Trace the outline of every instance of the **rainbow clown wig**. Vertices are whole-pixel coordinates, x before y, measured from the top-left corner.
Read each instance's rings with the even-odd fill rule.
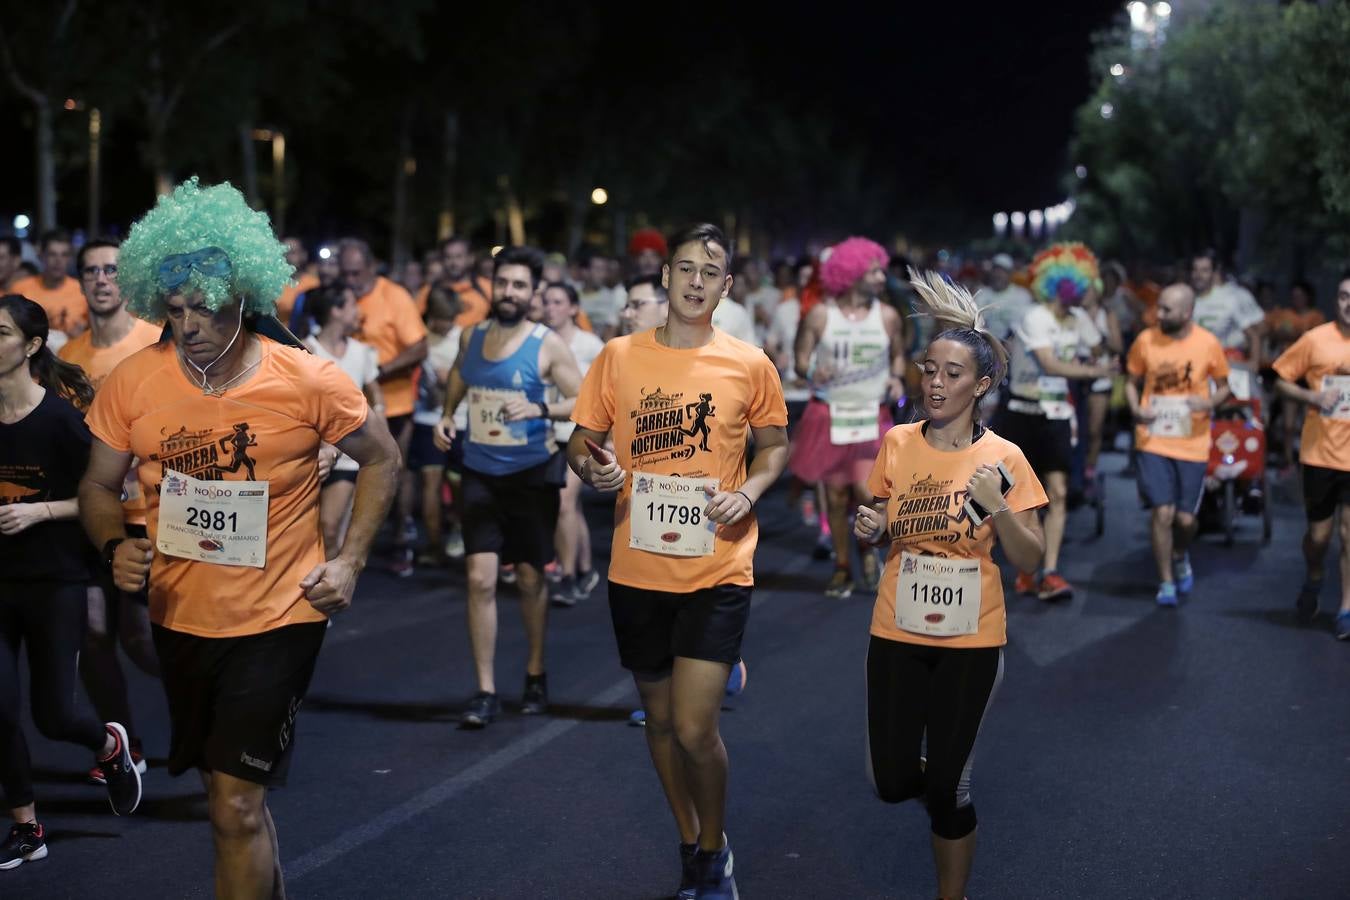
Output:
[[[828,249],[823,255],[820,268],[820,281],[827,294],[833,297],[840,297],[846,293],[878,262],[883,268],[889,263],[889,256],[883,247],[867,238],[851,237]]]
[[[1067,306],[1078,305],[1090,289],[1100,287],[1100,276],[1097,258],[1084,244],[1076,242],[1060,242],[1049,246],[1034,256],[1029,267],[1030,287],[1035,297],[1042,302],[1058,300]]]
[[[250,209],[241,193],[228,183],[201,188],[196,175],[159,199],[154,207],[132,226],[128,237],[121,245],[118,263],[118,285],[130,311],[144,320],[160,324],[166,317],[165,298],[175,294],[200,294],[213,313],[239,299],[246,314],[270,315],[283,288],[288,284],[294,269],[285,259],[285,248],[275,237],[267,214]]]

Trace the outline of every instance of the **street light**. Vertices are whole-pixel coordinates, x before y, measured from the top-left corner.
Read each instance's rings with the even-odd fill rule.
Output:
[[[13,226],[16,231],[22,231],[28,229],[31,224],[31,220],[29,216],[21,213],[15,216],[13,220]]]
[[[1016,237],[1021,237],[1027,219],[1026,214],[1020,211],[1014,211],[1010,216],[1010,220],[1013,228],[1013,232]]]
[[[601,206],[606,204],[608,200],[608,192],[602,187],[595,187],[591,194],[591,201],[594,205]]]
[[[1172,5],[1164,0],[1161,2],[1154,3],[1153,10],[1154,15],[1159,19],[1169,19],[1172,13]]]
[[[1004,234],[1009,222],[1009,215],[1005,212],[997,212],[992,217],[995,234],[1001,238]]]
[[[1028,215],[1028,220],[1030,227],[1031,236],[1035,238],[1040,236],[1041,229],[1045,222],[1045,218],[1043,212],[1038,209],[1032,209]]]
[[[1082,164],[1075,166],[1074,172],[1077,178],[1084,179],[1087,177],[1088,171],[1086,167]]]
[[[1108,102],[1104,102],[1100,108],[1100,114],[1102,118],[1107,120],[1111,119],[1115,111],[1112,103]]]
[[[1121,63],[1116,63],[1111,66],[1109,71],[1112,76],[1116,78],[1120,78],[1124,76],[1125,72],[1125,68]]]

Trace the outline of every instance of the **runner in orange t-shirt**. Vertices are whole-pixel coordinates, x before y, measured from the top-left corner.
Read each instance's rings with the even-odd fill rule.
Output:
[[[868,481],[874,501],[857,508],[853,532],[859,540],[890,545],[873,613],[866,661],[868,766],[875,790],[885,803],[925,798],[940,897],[963,897],[974,855],[977,818],[969,793],[970,764],[978,732],[1002,677],[1007,616],[1000,572],[992,557],[995,538],[1017,570],[1035,571],[1045,550],[1038,510],[1048,504],[1047,495],[1020,448],[981,426],[980,405],[986,396],[996,395],[1009,361],[1001,340],[985,328],[974,297],[935,272],[911,273],[911,282],[934,319],[945,324],[921,355],[924,421],[893,427],[886,435]]]
[[[473,257],[468,239],[458,236],[452,236],[441,242],[441,256],[443,272],[439,282],[455,292],[459,298],[461,310],[453,325],[463,330],[470,328],[487,318],[490,311],[492,284],[487,278],[472,276]],[[419,315],[425,315],[430,282],[417,291],[415,301]]]
[[[139,730],[135,727],[126,684],[117,649],[119,640],[128,657],[145,673],[159,677],[159,663],[154,649],[145,591],[127,595],[117,589],[106,569],[96,571],[97,590],[90,591],[88,625],[79,667],[82,681],[99,716],[122,723],[128,732],[134,764],[142,774],[146,773]],[[160,339],[161,329],[132,316],[125,308],[116,280],[119,249],[115,242],[94,239],[80,249],[76,267],[89,309],[90,328],[66,343],[59,352],[60,358],[83,369],[95,392],[119,362]],[[123,505],[128,535],[145,538],[145,502],[137,479],[128,476],[123,485]],[[88,775],[97,784],[107,783],[101,767],[95,766]]]
[[[42,306],[47,313],[51,329],[63,332],[72,338],[88,326],[87,307],[78,281],[66,275],[71,264],[72,246],[69,234],[55,229],[44,234],[40,241],[40,254],[43,266],[42,273],[15,281],[9,288],[10,292],[25,296]]]
[[[308,270],[309,255],[302,240],[294,235],[283,239],[286,250],[286,260],[295,270],[294,282],[288,282],[276,300],[275,315],[281,323],[289,323],[294,309],[297,296],[321,285],[317,274]]]
[[[580,479],[603,492],[618,492],[609,576],[609,601],[622,665],[633,673],[645,712],[648,747],[681,835],[682,897],[696,887],[712,896],[734,895],[732,851],[724,839],[727,756],[718,728],[719,712],[733,664],[738,663],[753,587],[753,557],[758,535],[754,504],[783,471],[787,460],[786,409],[776,368],[762,351],[712,328],[712,314],[731,286],[729,241],[716,226],[699,224],[674,235],[662,280],[669,292],[667,321],[656,329],[613,339],[591,365],[577,400],[567,458]],[[615,458],[595,459],[587,443],[602,447],[612,434]],[[756,456],[746,471],[747,438],[754,438]]]
[[[1342,599],[1335,623],[1335,636],[1340,640],[1350,640],[1350,514],[1345,510],[1350,503],[1350,273],[1345,273],[1337,287],[1335,321],[1315,327],[1303,335],[1272,365],[1279,378],[1277,389],[1282,396],[1307,405],[1300,454],[1303,476],[1303,493],[1308,525],[1303,544],[1307,574],[1295,606],[1302,621],[1311,622],[1316,615],[1323,578],[1325,557],[1330,544],[1338,509],[1340,514],[1340,562]]]
[[[132,312],[151,322],[167,320],[173,336],[127,358],[105,381],[87,416],[95,440],[79,494],[81,520],[123,591],[139,591],[149,579],[150,609],[172,725],[169,772],[199,768],[207,787],[216,861],[215,888],[221,896],[267,897],[283,894],[275,831],[266,803],[267,788],[284,785],[294,742],[296,713],[303,701],[331,615],[347,606],[395,487],[400,462],[394,442],[357,387],[332,363],[261,336],[256,329],[273,327],[272,301],[292,272],[264,214],[250,210],[241,194],[227,184],[201,189],[194,178],[166,196],[132,228],[119,257],[119,284]],[[326,561],[319,524],[320,446],[326,441],[361,464],[351,524],[339,556]],[[147,507],[148,539],[128,538],[119,497],[134,456]]]
[[[1193,589],[1194,577],[1187,550],[1197,530],[1196,514],[1201,503],[1210,448],[1212,411],[1229,397],[1229,366],[1218,338],[1192,321],[1195,296],[1190,286],[1178,283],[1163,289],[1157,304],[1158,324],[1145,329],[1130,347],[1127,362],[1127,398],[1135,420],[1139,494],[1151,511],[1151,541],[1160,582],[1156,600],[1160,606],[1173,607]],[[1211,396],[1211,379],[1220,386]]]

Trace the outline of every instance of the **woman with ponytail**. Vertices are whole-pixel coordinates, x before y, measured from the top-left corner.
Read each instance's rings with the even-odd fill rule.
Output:
[[[81,369],[59,360],[47,346],[48,320],[43,308],[19,295],[0,296],[0,786],[15,823],[0,848],[0,870],[47,856],[44,830],[36,819],[30,758],[20,722],[19,647],[27,645],[34,722],[44,737],[86,745],[105,771],[113,812],[124,815],[134,811],[141,797],[140,776],[132,764],[125,730],[119,723],[102,724],[76,706],[78,656],[86,627],[86,592],[93,553],[77,521],[77,487],[87,462],[92,436],[75,404],[88,405],[94,393]]]
[[[974,299],[964,288],[910,269],[911,280],[938,331],[921,356],[923,417],[917,422],[892,428],[886,435],[868,481],[874,503],[857,507],[855,537],[889,547],[874,610],[866,665],[868,698],[868,768],[878,795],[889,804],[920,797],[928,810],[940,898],[963,898],[975,849],[976,817],[970,794],[970,774],[975,740],[1003,673],[1006,615],[1000,572],[991,555],[996,538],[1012,564],[1034,570],[1041,558],[1044,543],[1036,511],[1048,502],[1044,491],[1018,447],[981,426],[980,403],[994,394],[1007,369],[1007,355],[1000,341],[986,330]]]

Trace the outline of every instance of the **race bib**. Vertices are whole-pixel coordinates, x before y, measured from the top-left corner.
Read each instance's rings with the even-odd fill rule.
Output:
[[[698,479],[635,473],[630,501],[630,548],[676,556],[707,556],[713,553],[716,524],[703,516],[709,497],[704,487],[717,488],[717,479],[709,478]]]
[[[874,402],[831,401],[829,405],[831,418],[830,441],[835,447],[868,442],[877,440],[880,434],[878,416],[878,404]]]
[[[1066,378],[1059,376],[1040,376],[1037,380],[1037,392],[1041,408],[1048,419],[1069,419],[1073,417],[1073,407],[1068,398],[1068,382]]]
[[[1186,396],[1152,396],[1149,401],[1149,408],[1156,417],[1149,425],[1149,433],[1155,437],[1178,438],[1189,438],[1192,434],[1193,413]]]
[[[469,416],[469,440],[475,443],[493,446],[525,446],[528,442],[525,421],[507,422],[501,407],[511,398],[526,399],[525,391],[519,390],[479,387],[469,387],[467,393]]]
[[[895,600],[896,624],[901,630],[935,637],[974,634],[978,631],[981,597],[980,560],[967,558],[946,558],[902,552]]]
[[[160,552],[175,557],[218,564],[262,568],[266,561],[269,483],[265,481],[203,481],[165,469],[161,483],[157,546]]]
[[[1350,420],[1350,375],[1325,375],[1322,380],[1321,386],[1323,391],[1330,390],[1337,390],[1339,395],[1337,403],[1330,413],[1323,414],[1328,418],[1342,421]]]

